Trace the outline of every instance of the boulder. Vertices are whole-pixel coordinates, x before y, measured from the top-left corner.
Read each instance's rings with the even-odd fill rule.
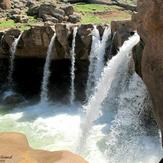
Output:
[[[8,13],[12,15],[19,14],[21,13],[21,10],[16,8],[16,9],[9,10],[11,11]]]
[[[26,137],[25,136],[25,135],[18,133],[12,133],[8,132],[8,133],[3,132],[1,133],[0,134],[0,147],[1,161],[5,162],[24,163],[48,163],[52,163],[56,162],[61,163],[88,163],[88,162],[79,156],[72,153],[68,151],[58,151],[52,152],[40,150],[35,150],[30,147]],[[4,159],[3,157],[4,155]]]
[[[65,5],[60,7],[62,8],[60,9],[64,10],[66,16],[73,15],[74,11],[74,9],[72,5]]]
[[[64,19],[65,14],[64,10],[56,8],[57,7],[52,4],[41,4],[40,6],[36,6],[29,8],[28,13],[28,15],[33,16],[37,16],[39,18],[43,18],[43,21],[51,21],[56,23],[58,22],[62,22]]]
[[[24,15],[22,15],[14,14],[12,17],[12,18],[15,22],[16,23],[27,23],[28,21],[28,16]]]
[[[43,4],[39,6],[38,12],[38,16],[40,19],[43,15],[47,14],[48,15],[53,15],[54,13],[54,9],[55,11],[56,6],[49,4]]]
[[[57,13],[54,13],[53,15],[57,20],[58,18],[59,23],[60,23],[64,20],[64,16]]]
[[[68,21],[72,23],[75,23],[80,22],[81,17],[77,15],[73,14],[75,15],[69,15]]]
[[[27,15],[32,16],[38,16],[39,10],[39,6],[37,5],[30,7],[29,8],[27,12]]]
[[[162,0],[138,0],[138,13],[133,15],[133,22],[137,25],[137,29],[139,34],[141,38],[144,43],[144,48],[142,57],[141,62],[141,69],[142,77],[151,95],[151,96],[153,103],[153,110],[155,114],[156,118],[157,121],[163,136],[163,82],[163,4]]]
[[[10,9],[11,7],[11,1],[9,0],[0,0],[0,8],[5,9]]]
[[[46,15],[42,15],[44,16],[42,17],[44,22],[49,21],[49,22],[58,23],[60,21],[58,19],[50,15],[44,14]]]

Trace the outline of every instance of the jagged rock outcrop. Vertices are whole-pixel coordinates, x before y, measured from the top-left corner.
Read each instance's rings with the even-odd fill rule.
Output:
[[[29,145],[27,139],[23,134],[17,133],[0,133],[0,147],[1,161],[5,162],[24,163],[46,163],[52,163],[56,162],[61,163],[89,163],[79,156],[67,151],[61,151],[51,152],[40,150],[35,150],[29,147]]]
[[[139,0],[138,3],[138,12],[137,14],[133,16],[133,22],[135,22],[136,23],[138,32],[141,38],[145,45],[144,48],[142,56],[141,65],[141,69],[142,77],[150,92],[153,103],[153,110],[156,116],[156,119],[160,128],[162,133],[163,133],[163,84],[163,1],[161,0]]]
[[[66,59],[71,58],[70,53],[72,43],[73,35],[73,28],[77,25],[67,24],[55,24],[57,25],[51,27],[49,26],[40,26],[30,27],[32,28],[23,32],[18,44],[16,52],[16,57],[23,58],[45,58],[47,54],[47,49],[54,32],[56,32],[56,39],[53,48],[52,58],[55,59]],[[86,59],[87,61],[90,52],[92,39],[91,33],[93,28],[93,25],[89,24],[87,25],[82,25],[78,27],[78,30],[76,38],[76,46],[75,50],[76,54],[76,58],[80,60]],[[15,38],[19,37],[20,31],[16,29],[12,29],[10,30],[5,32],[3,37],[1,34],[0,54],[0,58],[6,57],[9,56],[9,50]],[[98,28],[101,34],[103,33],[105,26],[98,26]]]

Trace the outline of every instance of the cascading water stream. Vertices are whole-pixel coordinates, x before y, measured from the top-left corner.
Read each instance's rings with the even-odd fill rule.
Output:
[[[108,39],[111,34],[111,30],[110,27],[106,27],[104,30],[102,38],[102,40],[100,40],[100,35],[98,30],[95,25],[94,28],[94,30],[92,32],[92,44],[90,56],[90,63],[88,76],[87,85],[86,91],[87,99],[93,94],[94,90],[93,88],[97,86],[96,85],[101,75],[102,70],[104,66],[104,58],[106,46]]]
[[[8,83],[9,87],[12,87],[13,81],[12,74],[13,76],[14,66],[15,55],[17,47],[17,46],[21,37],[22,33],[21,33],[17,39],[16,37],[10,48],[10,61],[9,70],[8,79]]]
[[[87,100],[88,98],[92,93],[92,91],[93,93],[92,88],[95,84],[95,76],[94,72],[97,61],[98,53],[99,53],[100,43],[100,36],[99,31],[95,25],[94,28],[92,32],[92,41],[91,50],[89,58],[90,66],[89,64],[88,76],[86,90],[86,92]]]
[[[127,65],[128,67],[129,58],[130,60],[129,54],[131,53],[132,49],[140,40],[140,38],[136,32],[135,34],[126,41],[120,49],[117,55],[110,60],[107,65],[104,69],[101,78],[98,83],[94,94],[90,99],[88,102],[88,103],[84,108],[86,111],[86,117],[83,125],[82,126],[82,130],[81,137],[79,143],[78,150],[81,154],[82,153],[85,145],[86,145],[86,141],[90,130],[92,127],[93,123],[97,118],[99,114],[101,106],[103,102],[107,96],[113,80],[114,80],[118,72],[119,67],[122,70],[118,73],[123,73],[122,68],[126,70]]]
[[[103,71],[104,64],[104,60],[105,56],[104,58],[106,47],[106,46],[108,39],[111,34],[111,30],[110,27],[106,27],[103,33],[102,40],[100,42],[100,47],[98,51],[97,61],[94,72],[95,76],[95,88],[96,86],[96,85],[101,75],[102,69]]]
[[[43,74],[43,78],[41,88],[41,96],[40,94],[41,99],[41,103],[46,103],[48,100],[48,85],[50,74],[50,70],[49,70],[51,59],[52,50],[56,36],[56,34],[55,32],[51,39],[49,46],[48,45],[47,55],[44,67]]]
[[[74,83],[75,77],[75,55],[76,57],[75,50],[75,42],[77,31],[78,28],[76,26],[73,31],[73,35],[72,48],[70,53],[71,55],[71,90],[70,103],[73,104],[75,97],[75,87]]]

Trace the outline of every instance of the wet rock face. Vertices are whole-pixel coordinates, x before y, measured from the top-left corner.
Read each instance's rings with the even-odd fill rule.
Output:
[[[139,0],[138,3],[138,14],[134,15],[133,17],[133,21],[136,22],[137,26],[138,32],[142,39],[145,44],[141,64],[141,71],[143,79],[148,88],[151,95],[154,107],[154,112],[156,116],[156,118],[162,132],[163,134],[163,80],[163,1],[161,0]]]
[[[18,133],[8,133],[2,132],[4,133],[0,133],[0,152],[2,156],[8,156],[8,158],[4,160],[9,160],[9,162],[19,163],[23,163],[28,162],[33,163],[44,162],[49,163],[58,162],[63,163],[67,162],[76,163],[89,163],[79,156],[67,151],[61,151],[51,152],[40,150],[35,150],[30,147],[26,138],[25,135]]]

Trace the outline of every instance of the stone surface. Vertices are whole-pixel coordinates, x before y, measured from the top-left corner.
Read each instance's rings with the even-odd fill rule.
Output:
[[[30,147],[29,146],[27,139],[23,134],[17,133],[0,133],[0,152],[1,156],[7,156],[4,159],[1,157],[1,160],[4,160],[4,162],[13,163],[11,162],[18,163],[55,163],[53,162],[60,163],[89,163],[79,156],[67,151],[61,151],[51,152],[40,150],[35,150]]]
[[[42,16],[44,22],[49,21],[54,23],[58,23],[60,21],[58,19],[50,15],[45,14],[45,15]]]
[[[69,17],[68,21],[72,23],[75,23],[80,22],[81,17],[77,15],[69,15]]]
[[[156,119],[160,128],[162,133],[163,133],[163,84],[163,1],[161,0],[139,0],[138,3],[138,14],[134,15],[133,18],[133,22],[135,22],[137,26],[138,32],[142,39],[145,45],[144,48],[141,63],[141,69],[142,77],[144,81],[147,86],[152,98],[154,108],[154,112],[156,116]]]
[[[20,15],[16,14],[12,16],[12,18],[15,22],[16,23],[27,23],[28,21],[28,16],[24,15]]]
[[[136,30],[136,27],[134,23],[129,20],[124,21],[126,20],[122,21],[112,21],[111,24],[111,28],[112,34],[116,33],[115,36],[115,42],[113,43],[117,44],[114,46],[118,47],[121,47],[124,41],[128,39],[131,36],[132,32]]]
[[[54,9],[55,11],[56,6],[49,4],[43,4],[39,6],[38,13],[38,17],[41,18],[42,18],[42,16],[46,14],[49,15],[53,15],[54,13]]]
[[[74,9],[72,5],[65,5],[60,7],[62,8],[60,9],[64,10],[66,16],[73,15],[74,11]]]
[[[9,0],[0,0],[0,8],[5,9],[10,9],[11,7],[11,1]]]
[[[22,36],[18,45],[17,52],[17,54],[16,55],[21,57],[37,57],[37,58],[41,57],[45,57],[47,52],[47,50],[50,40],[53,35],[54,31],[53,28],[49,27],[39,26],[35,26],[37,27],[33,27],[29,30],[23,32]]]
[[[54,27],[49,25],[53,25],[50,20],[45,22],[45,26],[35,26],[28,30],[25,30],[22,35],[19,41],[16,52],[16,57],[23,58],[45,58],[47,53],[48,46],[50,42],[52,35],[53,37],[54,32],[56,32],[56,37],[52,52],[52,58],[55,59],[71,59],[70,52],[72,44],[73,34],[73,29],[78,25],[68,24],[61,24],[57,23]],[[79,26],[76,38],[76,46],[75,50],[76,54],[76,58],[79,60],[88,60],[91,48],[92,38],[91,33],[93,29],[93,25],[89,24],[85,25],[83,25]],[[5,56],[3,55],[9,56],[9,49],[11,46],[14,40],[14,38],[19,36],[20,32],[20,31],[16,29],[12,29],[10,30],[5,32],[3,37],[2,42],[0,45],[0,57]],[[105,27],[106,26],[100,26],[100,25],[96,27],[99,29],[101,36],[103,32]]]

